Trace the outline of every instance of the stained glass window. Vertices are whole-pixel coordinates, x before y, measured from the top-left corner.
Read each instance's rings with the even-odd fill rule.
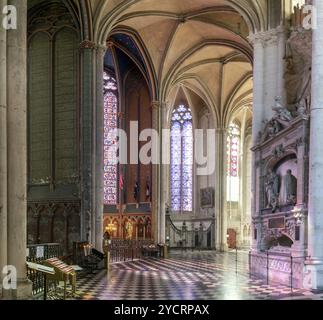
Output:
[[[227,142],[227,157],[228,179],[227,183],[228,191],[227,189],[228,197],[228,201],[237,202],[239,201],[239,193],[240,189],[239,184],[239,170],[240,148],[240,128],[236,123],[232,123],[229,128]]]
[[[117,155],[118,149],[115,131],[118,127],[118,92],[116,79],[111,76],[106,72],[104,72],[104,204],[109,205],[116,205],[118,196],[118,172]]]
[[[174,109],[172,114],[171,131],[171,207],[172,211],[179,212],[187,211],[190,212],[193,208],[193,133],[192,114],[190,109],[183,105],[181,105]]]

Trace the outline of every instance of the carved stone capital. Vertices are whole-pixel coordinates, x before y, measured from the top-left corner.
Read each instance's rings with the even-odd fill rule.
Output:
[[[160,106],[160,102],[158,101],[152,101],[151,106],[152,109],[155,110],[159,110]]]
[[[268,46],[273,46],[278,44],[278,41],[279,37],[283,32],[282,30],[277,28],[278,29],[272,29],[267,31],[255,33],[256,34],[251,34],[248,38],[251,44],[255,46],[261,44],[264,48]]]
[[[105,54],[107,50],[107,47],[103,45],[97,45],[96,47],[98,54],[102,56],[102,58]]]
[[[88,49],[94,50],[98,47],[97,46],[94,42],[87,40],[85,40],[80,43],[80,48],[81,50]]]
[[[154,100],[156,101],[152,101],[151,106],[151,107],[153,110],[166,109],[167,106],[165,102],[161,102]]]
[[[226,134],[228,130],[228,128],[227,127],[223,127],[221,128],[217,128],[216,131],[217,134]]]

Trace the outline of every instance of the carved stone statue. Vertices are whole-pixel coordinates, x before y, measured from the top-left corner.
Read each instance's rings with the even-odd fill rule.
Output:
[[[279,193],[280,189],[280,179],[278,174],[272,170],[269,170],[267,176],[265,184],[266,200],[267,200],[266,207],[268,208],[272,208],[273,212],[275,212],[278,205],[279,205],[278,200]]]
[[[312,56],[312,33],[309,31],[301,30],[296,30],[292,32],[290,37],[287,42],[286,49],[286,58],[285,56],[286,65],[285,80],[287,95],[287,104],[294,105],[304,98],[310,96],[311,92],[311,78]]]
[[[272,107],[272,110],[276,113],[273,119],[274,119],[284,125],[288,124],[287,123],[293,119],[291,112],[285,107],[281,104],[281,99],[280,97],[276,97],[275,100],[275,106]]]
[[[274,136],[281,131],[281,127],[279,123],[276,119],[272,119],[269,123],[268,130],[269,136],[272,137]]]
[[[258,143],[260,143],[266,141],[266,140],[275,136],[282,130],[282,126],[280,124],[277,120],[273,118],[269,121],[263,121],[264,124],[264,128],[263,132],[259,132],[258,139]]]
[[[285,203],[287,204],[294,205],[296,204],[297,190],[297,178],[292,174],[292,170],[287,170],[286,176],[284,177],[285,191],[285,198],[286,196]]]
[[[297,112],[297,113],[299,116],[303,116],[306,115],[309,109],[308,100],[308,98],[303,98],[300,102],[296,104]]]

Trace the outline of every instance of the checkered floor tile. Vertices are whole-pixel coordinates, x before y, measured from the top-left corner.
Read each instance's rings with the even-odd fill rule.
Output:
[[[169,259],[159,259],[153,258],[123,263],[113,264],[109,277],[105,271],[78,279],[76,293],[74,297],[69,296],[68,299],[85,300],[268,300],[291,299],[297,300],[306,299],[323,299],[323,293],[315,294],[305,290],[292,290],[285,286],[271,284],[267,285],[264,281],[248,276],[248,254],[240,251],[237,257],[235,253],[195,252],[178,252],[172,253]],[[59,287],[55,293],[49,293],[49,299],[55,299],[62,296],[62,291]]]

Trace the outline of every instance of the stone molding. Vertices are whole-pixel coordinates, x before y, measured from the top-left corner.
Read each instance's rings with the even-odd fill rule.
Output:
[[[81,42],[80,45],[80,49],[92,49],[92,50],[96,49],[97,45],[93,42],[89,40],[85,40]]]
[[[91,50],[95,51],[96,50],[98,54],[104,56],[105,53],[107,49],[107,47],[103,45],[97,44],[96,43],[89,40],[85,40],[81,42],[79,46],[80,50]]]
[[[281,36],[285,36],[287,34],[287,30],[282,26],[277,27],[277,28],[266,31],[259,32],[254,34],[251,34],[248,38],[251,44],[255,46],[255,45],[260,44],[265,48],[265,47],[276,46],[278,45],[279,39]]]

